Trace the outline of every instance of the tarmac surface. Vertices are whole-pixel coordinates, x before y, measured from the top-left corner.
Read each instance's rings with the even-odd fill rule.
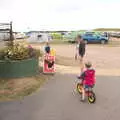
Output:
[[[96,103],[94,104],[88,104],[88,102],[87,101],[83,103],[80,100],[80,96],[75,90],[75,86],[76,74],[71,74],[67,73],[65,74],[61,74],[57,73],[52,79],[48,81],[42,86],[38,92],[31,96],[25,97],[24,100],[19,101],[7,102],[0,103],[0,120],[119,120],[120,118],[120,103],[119,99],[120,99],[119,89],[120,81],[120,77],[118,76],[97,76],[97,83],[94,89],[97,97]]]

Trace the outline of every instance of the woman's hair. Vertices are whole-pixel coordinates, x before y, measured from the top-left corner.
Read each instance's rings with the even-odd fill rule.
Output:
[[[85,67],[88,68],[92,67],[92,63],[89,61],[85,63]]]
[[[80,39],[83,37],[80,35],[78,35],[77,38]]]
[[[49,42],[46,42],[46,45],[49,45]]]

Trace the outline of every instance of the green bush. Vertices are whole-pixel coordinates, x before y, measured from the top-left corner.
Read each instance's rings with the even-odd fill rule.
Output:
[[[41,56],[40,50],[37,50],[33,48],[29,45],[28,47],[24,47],[23,45],[17,44],[12,45],[14,46],[9,46],[5,48],[0,51],[0,60],[23,60],[35,57],[38,58],[40,56]]]

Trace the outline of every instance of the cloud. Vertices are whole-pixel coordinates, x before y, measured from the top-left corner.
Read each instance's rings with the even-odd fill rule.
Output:
[[[119,21],[120,21],[119,13],[120,11],[120,7],[119,9],[120,2],[116,0],[100,0],[51,0],[4,0],[0,0],[0,13],[1,17],[0,18],[0,22],[7,22],[13,20],[14,30],[20,31],[24,31],[32,29],[34,30],[53,29],[58,29],[56,30],[63,29],[89,29],[99,27],[119,27],[120,25]]]

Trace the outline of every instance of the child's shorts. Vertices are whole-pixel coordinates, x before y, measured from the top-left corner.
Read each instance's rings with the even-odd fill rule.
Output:
[[[86,89],[93,88],[95,86],[93,85],[84,85],[85,90]]]

